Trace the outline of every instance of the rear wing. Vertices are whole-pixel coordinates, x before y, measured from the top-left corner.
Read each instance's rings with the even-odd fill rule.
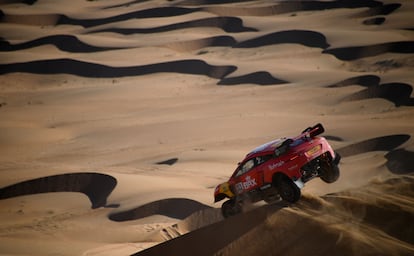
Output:
[[[297,136],[299,137],[297,138],[305,136],[310,137],[314,137],[323,133],[325,130],[322,124],[320,123],[319,123],[315,125],[316,126],[306,128],[304,131],[302,131],[301,135]]]
[[[325,130],[322,124],[319,123],[315,125],[316,126],[306,128],[300,135],[292,139],[292,138],[287,139],[279,146],[275,148],[274,152],[276,157],[278,157],[284,154],[288,151],[289,151],[291,144],[296,140],[300,138],[305,137],[311,138],[323,133]]]

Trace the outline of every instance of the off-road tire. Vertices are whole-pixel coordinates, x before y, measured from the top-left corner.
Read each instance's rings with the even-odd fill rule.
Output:
[[[242,212],[242,208],[241,203],[233,199],[231,199],[224,202],[221,207],[222,214],[224,218],[227,218],[238,214]]]
[[[320,171],[320,179],[326,183],[332,183],[339,179],[340,173],[339,166],[333,163],[332,163],[330,164],[326,163],[322,165]]]
[[[281,177],[277,180],[276,185],[278,190],[281,198],[285,201],[290,203],[294,203],[298,201],[300,199],[301,193],[300,189],[290,178],[286,177]]]

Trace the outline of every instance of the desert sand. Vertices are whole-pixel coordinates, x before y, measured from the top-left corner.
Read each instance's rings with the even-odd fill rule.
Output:
[[[352,1],[216,1],[198,0],[144,1],[112,0],[36,1],[4,0],[0,5],[0,255],[356,255],[414,255],[414,93],[414,2],[410,0]],[[240,215],[224,220],[220,212],[221,203],[212,203],[215,185],[227,180],[240,160],[253,148],[275,138],[298,135],[304,128],[322,122],[326,130],[324,135],[342,156],[340,179],[331,185],[316,178],[305,185],[299,203],[254,204]]]

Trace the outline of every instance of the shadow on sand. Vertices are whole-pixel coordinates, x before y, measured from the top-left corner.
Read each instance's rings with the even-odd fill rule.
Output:
[[[113,177],[105,174],[97,173],[70,173],[65,174],[43,177],[25,181],[5,187],[0,189],[0,199],[5,199],[19,196],[43,193],[58,192],[79,192],[85,194],[90,199],[93,209],[106,206],[107,198],[116,186],[117,180]]]

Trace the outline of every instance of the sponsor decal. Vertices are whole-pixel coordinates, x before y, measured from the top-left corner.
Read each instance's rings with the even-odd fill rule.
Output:
[[[242,182],[237,183],[236,186],[236,190],[237,192],[241,192],[257,185],[256,179],[254,177],[253,180],[250,176],[246,176],[246,180]]]
[[[281,161],[271,164],[268,166],[270,170],[272,170],[276,168],[281,167],[283,165],[284,165],[285,162],[284,161]]]
[[[299,166],[296,164],[292,166],[287,169],[290,170],[290,171],[295,169]]]

